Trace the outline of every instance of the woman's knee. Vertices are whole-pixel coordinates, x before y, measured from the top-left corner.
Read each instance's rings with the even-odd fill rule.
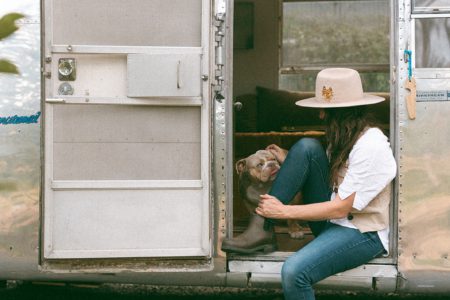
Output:
[[[317,151],[323,151],[323,148],[321,144],[317,139],[313,138],[303,138],[293,145],[289,151],[290,152],[294,152],[291,154],[296,155],[303,155],[307,153],[317,153]]]
[[[283,282],[291,282],[295,281],[295,276],[297,272],[297,270],[292,264],[288,262],[289,260],[290,259],[286,260],[282,266],[281,273],[281,277]]]
[[[308,267],[293,257],[289,257],[285,262],[282,267],[281,274],[282,282],[286,284],[293,284],[300,287],[308,286],[310,285],[310,281],[307,270]]]

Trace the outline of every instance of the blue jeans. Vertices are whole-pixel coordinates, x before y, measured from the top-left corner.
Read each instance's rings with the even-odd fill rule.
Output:
[[[329,201],[331,193],[329,181],[329,165],[327,156],[322,146],[318,140],[311,138],[302,138],[296,144],[291,147],[285,160],[281,167],[269,193],[277,198],[285,204],[288,204],[298,192],[302,191],[302,200],[304,204],[315,203]],[[316,236],[321,232],[326,224],[326,220],[316,222],[308,222],[312,232]],[[267,219],[266,223],[272,221]]]
[[[385,252],[383,246],[376,232],[362,233],[358,230],[337,225],[324,221],[318,222],[309,222],[312,231],[316,238],[285,261],[282,270],[282,283],[285,300],[298,299],[315,299],[312,285],[329,276],[361,265]],[[287,205],[297,192],[302,191],[304,204],[330,201],[329,172],[328,160],[322,146],[317,140],[309,138],[303,138],[291,148],[279,172],[270,192],[274,196]]]
[[[371,232],[361,233],[359,230],[345,227],[339,225],[328,223],[322,233],[312,241],[288,258],[283,265],[281,273],[282,277],[282,283],[285,300],[302,299],[310,300],[315,299],[314,292],[312,285],[327,277],[359,266],[378,256],[384,252],[383,246],[378,236],[377,232]]]

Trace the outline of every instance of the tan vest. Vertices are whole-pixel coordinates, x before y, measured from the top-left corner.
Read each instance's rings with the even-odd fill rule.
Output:
[[[383,230],[389,226],[389,207],[391,196],[391,183],[389,183],[361,212],[353,208],[347,218],[351,223],[363,233],[367,232]],[[338,187],[342,182],[346,174],[348,167],[348,160],[338,172]],[[359,138],[370,128],[366,127],[360,134]]]
[[[361,212],[353,208],[347,217],[350,222],[363,233],[366,232],[383,230],[389,226],[389,205],[391,197],[391,183],[389,183]],[[338,185],[341,184],[346,174],[348,167],[346,163],[339,171],[338,181]]]

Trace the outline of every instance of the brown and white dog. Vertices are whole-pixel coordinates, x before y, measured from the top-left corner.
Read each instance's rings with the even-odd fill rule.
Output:
[[[272,153],[267,150],[260,150],[246,158],[237,161],[236,166],[237,173],[239,174],[239,191],[249,212],[254,212],[260,199],[260,195],[265,194],[269,192],[278,172],[280,168],[280,164]],[[304,237],[302,227],[294,220],[288,220],[288,230],[291,238],[300,239]],[[301,195],[298,193],[290,203],[291,205],[300,204],[301,202]]]

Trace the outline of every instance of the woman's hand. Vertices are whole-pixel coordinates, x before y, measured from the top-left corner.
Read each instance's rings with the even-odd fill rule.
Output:
[[[287,155],[288,151],[288,150],[282,148],[277,145],[273,144],[272,144],[268,146],[267,145],[266,150],[271,152],[275,157],[277,161],[281,164],[283,163]]]
[[[276,197],[266,194],[260,196],[260,199],[258,207],[256,209],[256,213],[262,216],[267,218],[278,219],[286,219],[287,217],[287,212],[286,208],[288,208],[288,206],[279,201]]]

